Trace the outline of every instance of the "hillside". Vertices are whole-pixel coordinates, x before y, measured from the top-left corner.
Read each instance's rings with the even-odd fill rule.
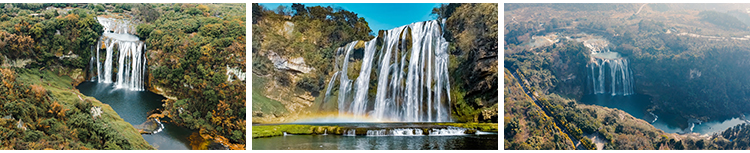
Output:
[[[519,105],[525,98],[515,98],[524,92],[507,73],[516,73],[529,83],[521,84],[527,86],[542,103],[553,115],[549,115],[557,122],[562,122],[570,129],[580,129],[580,134],[592,140],[598,149],[739,149],[747,147],[731,140],[744,135],[734,133],[748,125],[739,125],[718,133],[701,135],[696,133],[680,134],[663,132],[646,121],[636,118],[624,111],[595,105],[580,104],[584,95],[602,91],[590,86],[598,81],[590,75],[596,74],[592,65],[600,61],[614,62],[626,60],[634,80],[634,93],[647,95],[653,98],[647,107],[649,112],[677,114],[681,117],[706,121],[741,115],[747,108],[745,89],[747,77],[746,71],[736,71],[747,69],[745,60],[748,53],[746,36],[749,32],[740,11],[732,11],[742,6],[677,4],[509,4],[505,8],[505,59],[506,76],[505,127],[506,149],[551,149],[550,145],[529,142],[545,142],[528,139],[536,136],[548,141],[555,137],[540,134],[514,133],[521,120],[531,121],[531,114],[523,114],[521,110],[535,107],[527,105]],[[603,90],[614,97],[628,94],[616,93],[613,80],[612,90]],[[610,51],[620,53],[613,57],[601,54]]]
[[[147,43],[148,55],[148,90],[170,97],[164,104],[165,110],[163,114],[185,127],[199,131],[203,138],[220,142],[232,149],[244,149],[246,133],[246,124],[245,75],[247,71],[245,67],[246,35],[245,27],[246,17],[244,4],[139,4],[126,13],[132,14],[142,22],[136,26],[136,34]]]
[[[72,76],[82,76],[80,68],[76,72],[70,73],[71,69],[59,69],[58,71],[16,68],[7,69],[1,68],[3,85],[1,89],[5,94],[1,97],[3,104],[0,108],[0,113],[3,117],[0,121],[0,132],[2,143],[0,149],[27,149],[31,150],[52,149],[72,149],[76,150],[91,149],[154,149],[141,137],[139,132],[130,124],[126,122],[108,105],[104,104],[93,98],[83,95],[74,89]],[[95,113],[89,110],[101,109],[101,113]]]

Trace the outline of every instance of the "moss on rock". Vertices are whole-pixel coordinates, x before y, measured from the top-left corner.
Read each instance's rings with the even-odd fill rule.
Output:
[[[436,125],[444,125],[458,127],[476,130],[486,132],[498,132],[498,123],[433,123]]]

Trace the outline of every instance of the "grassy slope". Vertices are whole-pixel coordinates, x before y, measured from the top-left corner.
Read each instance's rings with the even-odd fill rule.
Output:
[[[261,111],[265,115],[277,114],[288,113],[288,111],[281,102],[267,98],[262,93],[264,88],[266,84],[266,80],[265,78],[252,75],[253,82],[252,87],[252,112]]]
[[[108,104],[104,104],[92,97],[85,96],[72,86],[73,79],[68,76],[59,76],[50,70],[27,69],[26,71],[18,73],[18,80],[26,84],[34,84],[41,85],[52,93],[59,101],[63,102],[64,107],[69,108],[74,107],[74,105],[79,96],[84,99],[91,102],[95,106],[101,107],[103,112],[101,118],[114,128],[119,130],[119,134],[125,137],[130,143],[134,145],[136,149],[155,149],[149,145],[132,125],[124,121]],[[43,76],[43,81],[39,79]]]

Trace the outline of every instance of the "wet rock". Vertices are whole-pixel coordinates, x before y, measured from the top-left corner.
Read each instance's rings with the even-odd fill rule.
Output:
[[[137,130],[138,128],[139,133],[144,134],[152,134],[160,132],[162,130],[163,126],[158,120],[159,119],[150,119],[139,125],[134,126]]]
[[[207,147],[208,150],[229,150],[229,148],[228,147],[223,145],[223,144],[215,142],[215,141],[211,142]]]

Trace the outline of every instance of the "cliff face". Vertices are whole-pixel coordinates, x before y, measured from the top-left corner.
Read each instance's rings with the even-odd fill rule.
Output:
[[[498,32],[497,19],[497,4],[450,4],[437,9],[438,10],[447,10],[437,13],[441,16],[448,16],[445,22],[445,33],[444,37],[451,42],[449,49],[451,53],[449,67],[452,87],[457,89],[450,95],[457,98],[452,100],[454,110],[453,114],[458,117],[458,121],[469,122],[497,122],[498,85],[498,41],[497,36]]]

